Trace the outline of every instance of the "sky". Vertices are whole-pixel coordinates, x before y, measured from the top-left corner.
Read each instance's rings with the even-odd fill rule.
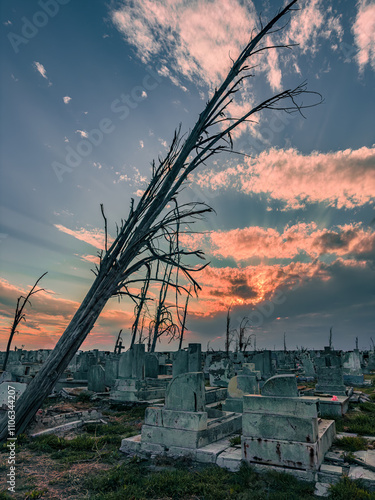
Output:
[[[26,293],[44,272],[49,271],[39,285],[45,289],[34,296],[12,345],[28,349],[53,348],[94,281],[91,270],[105,239],[100,206],[103,202],[111,236],[115,236],[115,223],[126,217],[132,196],[137,203],[150,178],[150,162],[166,155],[176,127],[181,123],[183,133],[192,128],[210,96],[225,76],[235,58],[256,30],[285,4],[280,0],[143,0],[131,1],[67,0],[7,0],[1,3],[1,83],[0,312],[0,350],[5,350],[18,296]],[[255,57],[252,78],[246,82],[229,111],[234,117],[274,94],[307,81],[308,89],[322,94],[324,103],[304,111],[304,116],[267,110],[256,116],[257,122],[240,128],[234,135],[235,151],[247,154],[220,155],[194,173],[180,200],[207,202],[215,211],[197,226],[199,233],[183,238],[187,248],[204,250],[209,265],[196,276],[203,290],[189,303],[186,342],[202,342],[203,348],[223,349],[227,309],[231,309],[231,329],[237,329],[243,317],[248,318],[249,333],[257,348],[282,349],[285,332],[287,347],[323,348],[327,343],[331,326],[336,349],[354,349],[357,336],[360,348],[368,349],[375,334],[375,227],[374,204],[375,182],[375,2],[370,0],[301,0],[284,29],[271,36],[272,44],[298,44],[289,49],[272,49]],[[123,329],[123,342],[128,346],[134,314],[131,300],[111,298],[82,347],[112,350],[119,330]],[[164,339],[156,349],[176,350],[176,343]],[[305,103],[314,102],[310,94]]]

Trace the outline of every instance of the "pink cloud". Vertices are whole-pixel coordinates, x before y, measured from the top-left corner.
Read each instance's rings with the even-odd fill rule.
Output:
[[[305,53],[309,51],[313,53],[317,52],[318,48],[318,42],[320,37],[333,41],[335,36],[337,41],[341,41],[343,30],[340,21],[340,16],[333,12],[332,8],[326,0],[306,0],[299,4],[300,11],[291,17],[289,28],[285,33],[285,43],[298,43],[301,50]]]
[[[222,188],[232,188],[245,193],[266,193],[270,198],[284,202],[286,209],[304,208],[308,203],[324,202],[338,208],[352,208],[369,203],[373,203],[375,190],[375,147],[369,148],[363,147],[357,150],[350,149],[331,153],[325,153],[313,152],[309,155],[304,155],[293,149],[284,150],[272,149],[262,153],[253,159],[247,159],[244,164],[240,164],[235,167],[230,167],[220,172],[209,170],[196,175],[195,180],[198,186],[215,190]]]
[[[92,255],[88,254],[89,255],[83,255],[79,256],[78,254],[74,254],[80,257],[81,259],[82,260],[96,264],[99,264],[99,257],[97,256]]]
[[[90,230],[83,228],[76,230],[72,230],[60,224],[55,224],[55,226],[58,230],[70,235],[81,241],[83,241],[99,249],[104,249],[105,245],[105,234],[103,230],[95,228]],[[114,240],[108,235],[108,244],[111,244]]]
[[[375,4],[366,0],[361,0],[357,2],[358,10],[356,18],[352,28],[355,43],[359,49],[356,57],[360,70],[363,71],[365,66],[368,64],[375,70]]]
[[[185,235],[181,241],[185,245],[193,250],[202,249],[218,258],[232,258],[237,262],[245,261],[252,258],[271,259],[292,259],[303,253],[307,254],[312,260],[328,254],[339,256],[354,256],[358,258],[362,255],[369,254],[375,250],[375,232],[370,229],[365,229],[359,224],[349,224],[332,229],[319,229],[316,223],[311,223],[301,223],[286,227],[280,232],[272,228],[265,228],[257,226],[226,231],[214,231],[205,235]]]
[[[169,76],[177,85],[176,74],[181,74],[192,81],[198,79],[214,87],[228,70],[231,63],[229,55],[234,58],[247,42],[251,31],[255,24],[256,19],[254,6],[251,1],[246,9],[239,1],[217,0],[214,5],[206,0],[199,0],[193,4],[179,0],[171,2],[167,1],[160,1],[142,0],[138,2],[123,1],[123,7],[112,10],[112,20],[117,28],[124,36],[129,43],[136,47],[138,55],[144,62],[149,62],[164,50],[168,50],[171,65],[169,69],[164,65],[159,69],[164,76]],[[169,70],[173,68],[174,76]]]

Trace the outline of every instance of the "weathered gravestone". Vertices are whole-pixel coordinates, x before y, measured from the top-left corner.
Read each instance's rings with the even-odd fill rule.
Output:
[[[317,375],[317,383],[315,389],[317,393],[320,393],[339,396],[338,395],[346,396],[346,388],[344,384],[342,362],[341,354],[326,347],[324,352],[320,357],[316,357],[315,361],[317,369],[316,373]]]
[[[111,390],[110,395],[111,400],[123,402],[148,401],[159,399],[164,397],[167,380],[160,380],[156,377],[154,378],[146,378],[146,373],[155,375],[155,369],[158,370],[158,362],[156,357],[145,353],[145,348],[144,344],[134,344],[132,348],[120,355],[118,371],[118,378],[115,382],[114,386]]]
[[[258,380],[260,380],[260,372],[254,370],[255,366],[254,364],[247,364],[243,363],[243,368],[238,375],[232,378],[229,382],[227,392],[227,398],[223,406],[223,411],[230,411],[239,413],[243,413],[243,396],[247,394],[259,394],[259,385]]]
[[[272,396],[276,395],[282,397],[298,397],[297,380],[295,375],[291,374],[287,374],[283,375],[276,375],[267,380],[263,386],[261,390],[261,394],[265,396]]]
[[[361,365],[361,356],[360,351],[356,349],[353,351],[343,353],[343,379],[345,384],[350,385],[355,385],[359,386],[364,384],[364,376]]]
[[[122,441],[121,451],[128,453],[140,451],[145,453],[158,454],[165,454],[169,456],[184,456],[195,457],[197,449],[219,440],[241,429],[241,416],[236,414],[223,412],[219,410],[213,410],[205,407],[205,395],[204,376],[202,372],[191,372],[179,375],[172,379],[166,390],[165,407],[148,407],[146,411],[145,422],[142,428],[141,438],[129,438]]]
[[[174,353],[173,358],[173,363],[172,372],[173,378],[181,374],[191,372],[200,372],[202,369],[202,363],[201,344],[195,343],[190,343],[187,350],[180,350]]]
[[[119,363],[119,357],[121,357],[117,354],[111,354],[105,361],[105,383],[108,387],[112,387],[118,377]]]
[[[104,368],[100,365],[94,365],[90,367],[88,374],[88,390],[95,392],[105,392],[105,372]]]
[[[335,436],[335,421],[318,420],[318,399],[310,397],[295,397],[298,393],[296,379],[293,375],[279,375],[268,380],[262,388],[262,395],[244,395],[244,404],[242,446],[242,459],[250,463],[285,467],[309,471],[318,470],[326,452],[331,445]]]
[[[158,379],[159,369],[159,361],[157,357],[153,354],[147,353],[145,357],[145,377],[148,378]]]

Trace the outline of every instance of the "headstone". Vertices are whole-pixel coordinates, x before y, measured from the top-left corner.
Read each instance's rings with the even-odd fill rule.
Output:
[[[364,385],[364,376],[361,365],[361,355],[358,349],[353,351],[344,353],[343,356],[343,379],[345,384],[352,385]]]
[[[204,376],[202,372],[195,373],[191,372],[192,373],[181,374],[172,379],[166,391],[165,404],[165,409],[198,412],[205,410],[205,395]]]
[[[315,361],[317,368],[317,383],[315,388],[316,392],[338,396],[341,395],[346,395],[346,388],[344,384],[343,377],[342,359],[340,353],[329,349],[330,348],[326,348],[322,356],[316,357]]]
[[[105,382],[106,386],[111,387],[114,385],[115,381],[118,377],[118,375],[119,355],[112,354],[106,359],[105,364]]]
[[[206,408],[205,403],[205,395],[204,376],[202,372],[189,372],[175,376],[167,387],[165,406],[149,406],[146,411],[145,419],[139,444],[139,451],[154,454],[165,454],[172,457],[183,456],[191,457],[198,449],[225,438],[241,429],[241,415],[224,412],[218,409]],[[127,452],[127,450],[134,451],[134,441],[132,437],[122,441],[121,451]]]
[[[175,352],[173,356],[172,374],[173,378],[181,374],[189,372],[188,371],[188,352],[185,350],[180,350],[176,352]]]
[[[203,369],[202,368],[201,343],[190,343],[188,347],[188,371],[191,372],[199,372]]]
[[[100,365],[94,365],[90,367],[88,374],[88,390],[95,392],[105,392],[105,373],[104,368]]]
[[[276,375],[268,379],[263,386],[260,393],[264,396],[292,397],[298,397],[298,392],[296,376],[291,374]]]
[[[147,353],[145,356],[145,377],[148,378],[158,379],[159,369],[159,362],[157,357],[153,354]]]
[[[242,398],[246,394],[259,394],[259,388],[257,380],[255,376],[245,375],[237,375],[231,379],[228,385],[228,397],[237,398]]]
[[[145,348],[144,344],[134,344],[132,348],[125,352],[120,355],[119,365],[118,372],[118,377],[124,379],[137,379],[141,380],[144,379],[145,373]]]

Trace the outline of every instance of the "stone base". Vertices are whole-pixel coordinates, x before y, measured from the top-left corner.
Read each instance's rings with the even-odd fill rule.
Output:
[[[224,412],[225,411],[240,413],[242,414],[243,412],[243,399],[241,398],[227,398],[224,403],[222,408]]]
[[[165,397],[165,388],[168,381],[160,381],[156,379],[143,380],[129,379],[117,379],[114,386],[111,390],[110,395],[110,400],[117,402],[145,402],[153,400],[162,399]]]
[[[220,416],[215,416],[211,418],[206,412],[187,412],[170,410],[166,410],[162,408],[149,408],[147,410],[145,424],[142,428],[142,449],[147,450],[148,444],[156,445],[160,445],[167,448],[172,447],[178,447],[190,449],[197,449],[222,439],[232,434],[240,432],[242,427],[242,416],[237,414],[217,411]]]
[[[251,464],[256,463],[264,465],[272,465],[304,470],[318,470],[323,460],[325,454],[331,446],[335,436],[335,421],[321,420],[318,427],[318,441],[309,443],[305,442],[290,441],[271,439],[265,439],[246,436],[242,436],[242,442],[243,458]]]
[[[205,390],[205,400],[206,404],[209,404],[225,400],[227,396],[227,390],[226,388],[216,387],[206,387]]]
[[[348,411],[349,405],[349,397],[345,396],[338,396],[336,401],[332,401],[331,397],[318,397],[319,401],[320,415],[322,418],[331,417],[340,417],[344,415]]]

